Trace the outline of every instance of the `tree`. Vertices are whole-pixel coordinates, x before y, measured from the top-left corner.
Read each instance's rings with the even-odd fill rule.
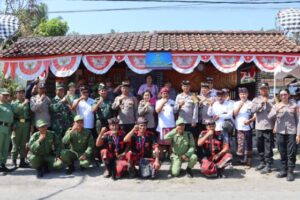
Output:
[[[59,18],[53,18],[53,19],[45,21],[39,24],[39,25],[35,31],[35,35],[44,36],[62,36],[67,34],[69,27],[67,22]]]

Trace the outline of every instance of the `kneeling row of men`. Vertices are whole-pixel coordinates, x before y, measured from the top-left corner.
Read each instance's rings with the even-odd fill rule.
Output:
[[[61,169],[65,163],[66,167],[66,174],[72,174],[75,169],[74,162],[79,160],[79,165],[81,169],[88,168],[94,156],[95,143],[100,150],[100,156],[106,168],[105,177],[119,178],[126,174],[132,177],[138,175],[143,178],[154,178],[160,169],[159,148],[155,134],[147,130],[147,120],[143,117],[138,118],[135,126],[130,132],[126,134],[119,127],[119,122],[117,118],[112,118],[108,120],[109,124],[109,130],[102,128],[95,142],[89,131],[83,128],[83,117],[75,115],[73,127],[69,128],[62,140],[65,148],[61,149],[61,142],[54,132],[47,130],[47,123],[42,120],[37,120],[37,127],[38,131],[31,136],[29,143],[30,154],[29,159],[31,166],[37,170],[37,177],[41,177],[51,169]],[[170,174],[173,176],[179,176],[183,162],[187,162],[186,175],[193,178],[192,169],[197,162],[199,157],[201,173],[209,176],[214,175],[222,175],[222,172],[227,163],[232,159],[232,155],[228,153],[229,149],[228,140],[226,136],[215,131],[215,122],[212,120],[207,120],[207,130],[201,133],[197,142],[195,143],[192,133],[185,131],[185,123],[180,117],[176,122],[176,127],[166,135],[164,139],[170,142],[172,149]],[[196,150],[196,145],[199,147],[197,157]],[[139,171],[136,170],[135,166],[139,166]]]

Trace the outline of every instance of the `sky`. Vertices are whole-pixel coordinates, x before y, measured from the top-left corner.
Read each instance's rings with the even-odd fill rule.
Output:
[[[117,2],[93,1],[71,0],[41,0],[47,4],[50,12],[61,11],[99,9],[124,8],[163,6],[164,8],[157,9],[117,11],[95,12],[59,13],[50,13],[48,17],[61,17],[68,22],[70,28],[69,32],[77,32],[81,34],[87,34],[108,33],[113,29],[118,32],[154,31],[157,30],[262,30],[276,29],[275,23],[276,15],[280,9],[287,8],[300,8],[300,3],[277,5],[208,5],[183,3],[135,2]],[[182,7],[173,7],[178,5]]]

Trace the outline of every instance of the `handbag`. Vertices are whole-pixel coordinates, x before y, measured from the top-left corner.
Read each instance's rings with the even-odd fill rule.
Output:
[[[139,167],[140,177],[143,178],[148,178],[153,177],[155,172],[153,167],[149,161],[150,160],[144,159],[146,158],[141,158],[139,163]]]

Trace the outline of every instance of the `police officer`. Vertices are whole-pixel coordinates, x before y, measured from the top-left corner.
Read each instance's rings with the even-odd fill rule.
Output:
[[[129,90],[130,86],[129,82],[127,82],[123,81],[122,83],[121,90],[122,94],[116,97],[115,100],[112,105],[112,109],[117,110],[118,112],[118,116],[117,116],[120,121],[120,125],[126,134],[127,133],[131,131],[135,124],[137,111],[138,107],[137,100],[135,97],[129,95]]]
[[[10,95],[7,89],[2,89],[0,94],[0,172],[5,172],[3,173],[10,172],[10,171],[11,170],[6,167],[6,162],[8,157],[11,132],[11,126],[13,122],[13,116],[14,118],[13,109],[10,103],[9,104],[9,99]]]
[[[30,107],[32,111],[34,114],[34,126],[38,119],[39,121],[40,119],[44,120],[47,124],[48,128],[49,127],[51,126],[51,122],[50,117],[49,108],[51,101],[49,97],[47,96],[46,95],[46,89],[44,84],[43,83],[39,83],[38,86],[38,94],[35,95],[30,98]]]
[[[72,114],[70,108],[70,106],[65,95],[64,85],[57,82],[56,87],[56,95],[52,100],[50,106],[51,117],[52,117],[51,123],[51,127],[52,129],[59,138],[62,138],[67,129],[71,126],[72,122],[71,118]]]
[[[279,93],[280,100],[281,100],[279,104],[274,105],[271,111],[267,117],[275,119],[275,126],[274,130],[276,137],[277,144],[281,159],[281,171],[277,175],[278,179],[279,178],[287,177],[287,181],[294,181],[294,170],[295,166],[297,149],[296,145],[300,143],[300,133],[299,116],[297,106],[297,104],[290,101],[290,94],[288,89],[282,89]]]
[[[92,158],[94,146],[94,141],[92,136],[90,132],[87,130],[83,128],[83,122],[84,118],[77,114],[74,118],[74,123],[72,127],[68,129],[65,135],[62,140],[65,145],[70,147],[70,149],[64,149],[61,154],[61,158],[66,165],[67,163],[68,167],[66,173],[68,174],[72,174],[75,169],[74,164],[75,160],[79,160],[80,167],[81,169],[85,169],[89,167],[90,163],[90,159]]]
[[[29,154],[29,159],[31,166],[37,170],[37,177],[39,178],[43,177],[44,173],[48,173],[50,168],[51,169],[59,169],[61,168],[63,163],[62,162],[60,158],[61,148],[61,143],[57,135],[52,131],[47,130],[47,126],[48,126],[47,122],[44,120],[37,120],[36,125],[38,131],[33,134],[30,139],[29,144],[30,153]]]
[[[111,107],[112,105],[112,100],[108,98],[108,94],[107,87],[102,83],[100,83],[98,87],[98,91],[100,96],[97,98],[95,100],[92,110],[95,114],[96,120],[96,132],[99,133],[103,127],[108,127],[108,119],[110,119],[113,115],[113,111]]]
[[[11,150],[13,164],[16,168],[17,166],[17,160],[19,153],[20,155],[20,162],[19,167],[21,168],[25,168],[29,166],[27,162],[25,161],[26,153],[26,144],[28,143],[30,135],[30,115],[29,100],[25,98],[25,88],[21,86],[20,86],[16,89],[17,95],[16,94],[17,99],[12,104],[14,115],[14,123],[12,135],[12,152]]]
[[[269,88],[268,83],[261,83],[259,88],[260,96],[253,99],[252,103],[251,112],[255,114],[256,118],[255,128],[256,130],[257,144],[257,148],[260,159],[260,163],[255,170],[262,170],[261,173],[263,174],[271,172],[271,165],[273,161],[273,134],[274,120],[268,118],[268,114],[269,114],[274,104],[274,100],[269,98]]]
[[[189,80],[185,80],[181,82],[183,92],[177,95],[175,102],[175,105],[174,109],[175,113],[178,113],[178,117],[183,119],[185,121],[186,129],[186,130],[191,132],[194,134],[196,131],[196,127],[198,120],[198,102],[195,101],[191,92],[190,91],[191,85]]]
[[[186,172],[189,177],[193,177],[192,169],[196,163],[197,161],[197,156],[195,153],[195,149],[196,149],[193,135],[189,132],[185,130],[185,122],[183,119],[179,118],[176,122],[176,128],[175,128],[166,135],[165,135],[164,139],[170,141],[171,143],[173,153],[171,155],[171,175],[176,177],[180,174],[181,166],[183,162],[188,162],[188,166],[187,167]]]

